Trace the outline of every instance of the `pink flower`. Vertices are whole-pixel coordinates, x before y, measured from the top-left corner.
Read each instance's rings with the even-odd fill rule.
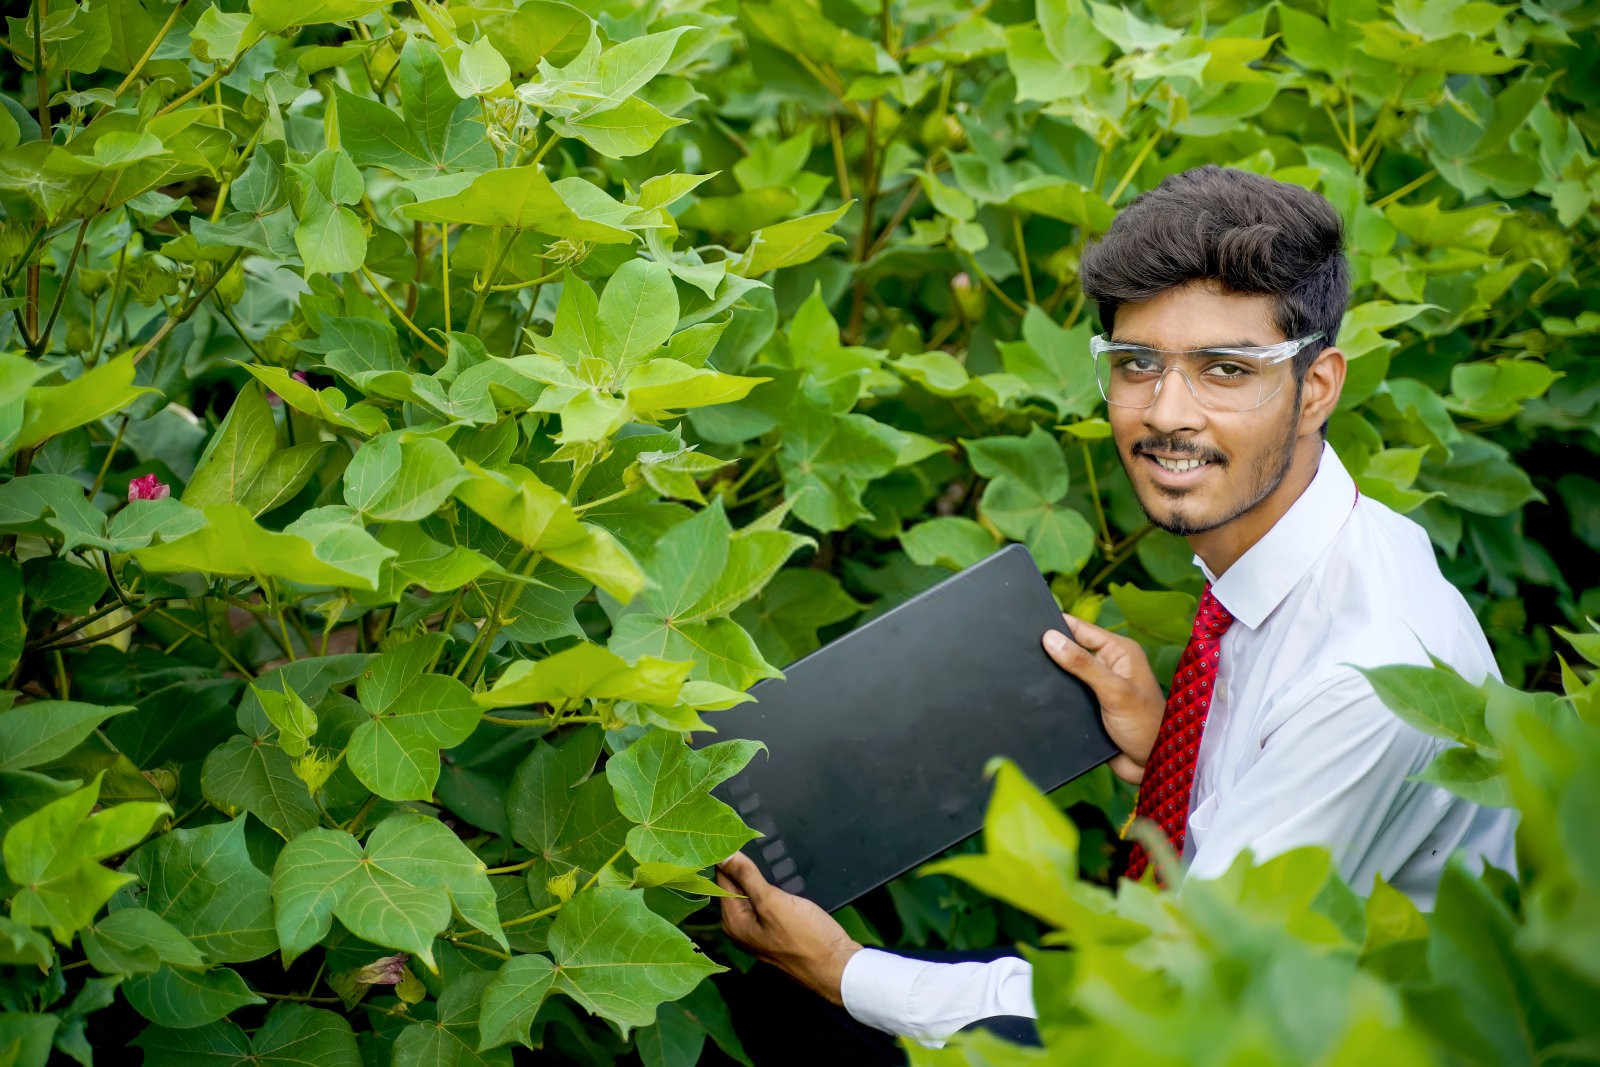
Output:
[[[170,487],[164,483],[152,472],[133,479],[129,482],[128,495],[129,501],[150,500],[157,500],[164,499],[170,496]]]
[[[958,292],[970,291],[973,288],[970,276],[966,272],[961,272],[952,277],[950,284],[952,289]]]

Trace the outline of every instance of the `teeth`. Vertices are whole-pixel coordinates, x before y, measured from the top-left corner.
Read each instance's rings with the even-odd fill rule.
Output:
[[[1165,469],[1172,472],[1183,472],[1204,465],[1203,461],[1193,460],[1172,461],[1156,456],[1151,457]]]

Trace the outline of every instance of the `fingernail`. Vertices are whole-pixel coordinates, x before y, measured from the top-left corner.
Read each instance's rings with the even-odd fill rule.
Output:
[[[1058,632],[1053,630],[1047,632],[1044,638],[1045,644],[1048,650],[1052,652],[1060,652],[1065,646],[1065,637]]]

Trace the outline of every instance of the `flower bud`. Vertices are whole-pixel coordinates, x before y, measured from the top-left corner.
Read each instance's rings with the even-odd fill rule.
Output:
[[[951,280],[950,285],[963,318],[968,321],[977,321],[983,317],[987,301],[987,294],[973,282],[972,278],[965,271],[955,275]]]

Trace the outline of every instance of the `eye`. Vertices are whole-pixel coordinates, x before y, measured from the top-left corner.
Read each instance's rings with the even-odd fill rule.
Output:
[[[1208,373],[1219,372],[1215,376],[1226,379],[1247,377],[1252,373],[1251,369],[1238,363],[1227,362],[1214,364],[1208,368]]]

